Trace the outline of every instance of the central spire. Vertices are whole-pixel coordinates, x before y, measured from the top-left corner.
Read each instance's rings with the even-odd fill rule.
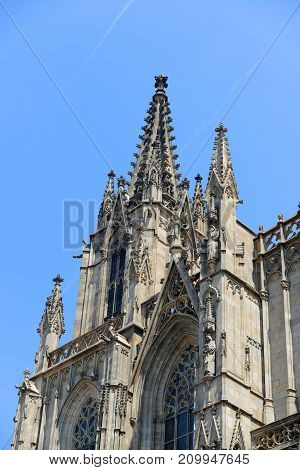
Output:
[[[129,173],[131,180],[129,186],[129,196],[131,201],[135,205],[147,200],[151,200],[161,202],[170,209],[174,209],[178,196],[178,181],[181,175],[177,171],[180,165],[176,164],[177,155],[172,152],[178,147],[172,143],[176,138],[171,134],[174,128],[169,124],[172,122],[171,113],[167,96],[165,90],[168,86],[167,82],[168,78],[164,75],[155,76],[155,86],[156,90],[154,94],[148,110],[148,115],[145,119],[146,125],[141,128],[145,132],[139,136],[141,143],[137,145],[139,152],[134,154],[137,161],[131,163],[135,171]]]

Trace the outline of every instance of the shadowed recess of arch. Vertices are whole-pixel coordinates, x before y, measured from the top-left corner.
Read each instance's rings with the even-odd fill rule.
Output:
[[[134,405],[138,407],[139,411],[131,448],[154,449],[164,449],[164,400],[167,384],[182,352],[191,344],[197,344],[197,332],[198,324],[195,318],[191,316],[185,316],[184,319],[179,316],[175,316],[168,322],[155,339],[155,346],[150,347],[143,358],[139,379],[135,382],[134,387],[137,392]]]
[[[95,385],[88,380],[82,379],[73,389],[69,396],[66,400],[61,410],[61,412],[58,418],[58,425],[60,437],[59,440],[61,449],[74,449],[73,445],[74,443],[73,439],[76,425],[84,408],[84,404],[90,399],[98,404],[97,409],[99,404],[100,396],[99,391]]]

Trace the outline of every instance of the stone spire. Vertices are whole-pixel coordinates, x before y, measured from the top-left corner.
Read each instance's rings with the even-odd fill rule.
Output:
[[[40,335],[41,340],[39,350],[36,355],[36,372],[42,369],[45,365],[45,360],[47,357],[48,353],[54,350],[58,347],[60,338],[65,331],[65,327],[63,313],[63,307],[61,287],[61,283],[65,280],[59,274],[53,279],[54,285],[51,296],[47,297],[45,309],[37,331]]]
[[[62,296],[61,289],[61,283],[65,280],[58,274],[54,279],[53,277],[54,287],[52,291],[52,295],[47,298],[46,305],[42,319],[40,324],[37,331],[41,334],[55,333],[59,339],[65,331],[64,327],[63,308]]]
[[[195,228],[202,232],[204,231],[205,211],[205,201],[203,191],[202,182],[202,178],[199,173],[195,178],[196,182],[194,193],[192,201],[192,211]]]
[[[215,138],[211,162],[208,180],[208,185],[209,185],[213,175],[214,174],[218,181],[221,187],[226,191],[230,187],[230,192],[233,197],[238,198],[238,192],[234,174],[232,164],[231,156],[229,148],[228,139],[226,136],[227,130],[221,122],[219,126],[215,129],[217,135]]]
[[[193,198],[193,208],[197,201],[202,202],[203,202],[204,198],[203,194],[202,181],[203,179],[200,174],[197,174],[196,178],[195,176],[196,183]]]
[[[109,220],[113,205],[113,202],[116,196],[114,188],[114,182],[115,174],[112,169],[108,175],[108,180],[103,196],[101,205],[99,210],[98,219],[98,224],[97,228],[98,230],[106,226],[108,221]]]
[[[145,119],[146,125],[141,128],[145,132],[139,136],[141,143],[137,145],[139,152],[134,154],[136,161],[131,163],[134,169],[133,172],[129,172],[131,179],[129,186],[129,197],[134,204],[152,199],[155,202],[161,202],[167,207],[174,209],[178,196],[178,181],[181,175],[177,171],[179,166],[176,162],[177,156],[173,152],[176,148],[173,142],[175,138],[172,134],[173,129],[168,98],[165,91],[167,87],[167,77],[163,75],[155,76],[155,86],[156,90],[154,94],[148,110],[148,115]]]

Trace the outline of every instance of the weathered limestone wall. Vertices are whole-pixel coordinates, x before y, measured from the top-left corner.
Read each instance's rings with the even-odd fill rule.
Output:
[[[299,300],[300,292],[300,262],[298,261],[291,266],[288,273],[288,277],[290,284],[290,292],[291,314],[291,324],[292,338],[293,350],[294,364],[295,382],[297,394],[298,404],[298,409],[300,409],[300,304]]]
[[[99,347],[79,357],[75,357],[65,364],[60,365],[52,372],[47,373],[44,382],[44,402],[43,419],[41,424],[39,445],[39,449],[66,449],[71,448],[73,430],[83,402],[90,396],[94,397],[101,405],[101,411],[103,415],[101,431],[101,440],[100,447],[110,449],[122,448],[122,436],[124,431],[126,410],[130,416],[130,398],[128,394],[128,381],[131,369],[129,364],[130,348],[125,339],[118,335],[120,341],[108,343],[106,347],[99,350]]]
[[[270,279],[268,283],[269,299],[270,332],[271,367],[272,375],[272,386],[275,411],[275,415],[276,419],[280,419],[286,416],[286,405],[287,383],[286,350],[284,327],[283,298],[282,295],[281,279],[279,275],[274,274]]]

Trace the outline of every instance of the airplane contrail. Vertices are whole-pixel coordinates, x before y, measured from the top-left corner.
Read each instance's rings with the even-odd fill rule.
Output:
[[[100,40],[94,48],[90,53],[85,61],[78,71],[78,74],[82,72],[86,67],[90,61],[101,47],[115,26],[121,18],[134,2],[134,0],[129,0],[117,15],[112,22],[110,26],[109,26]]]

